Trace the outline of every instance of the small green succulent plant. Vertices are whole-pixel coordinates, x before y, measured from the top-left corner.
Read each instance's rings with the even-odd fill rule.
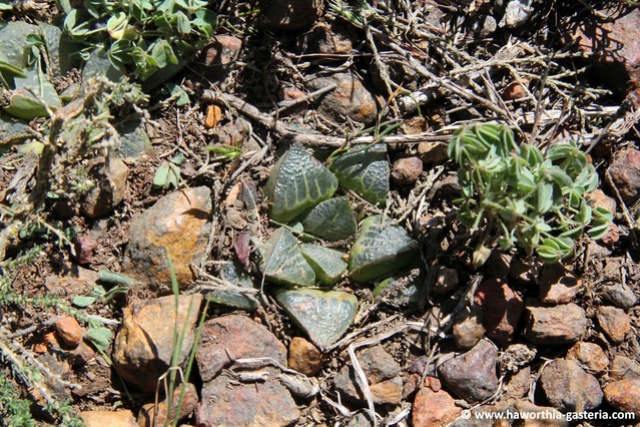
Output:
[[[598,176],[594,167],[575,142],[553,144],[544,153],[536,146],[525,143],[517,145],[512,131],[504,125],[482,124],[458,129],[454,134],[448,148],[449,157],[458,165],[458,178],[463,196],[456,201],[460,204],[459,221],[473,233],[479,233],[479,242],[474,255],[475,266],[482,265],[490,253],[490,249],[497,243],[502,250],[518,247],[524,249],[528,255],[536,255],[545,262],[553,263],[572,255],[576,240],[586,232],[592,239],[598,239],[607,233],[613,214],[602,207],[592,207],[585,196],[598,187]]]

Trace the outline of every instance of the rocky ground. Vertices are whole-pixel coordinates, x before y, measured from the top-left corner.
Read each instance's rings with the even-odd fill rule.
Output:
[[[0,412],[3,425],[22,426],[15,401],[26,401],[34,425],[72,425],[79,416],[86,426],[178,425],[207,426],[332,426],[637,425],[640,421],[640,272],[636,263],[638,247],[637,203],[640,198],[640,155],[637,122],[640,105],[640,8],[626,1],[370,1],[273,0],[257,6],[246,2],[212,1],[209,7],[219,15],[214,37],[169,82],[182,89],[186,103],[154,89],[146,105],[111,110],[114,120],[139,116],[140,127],[128,132],[118,127],[123,143],[80,158],[53,157],[50,175],[42,171],[42,156],[19,147],[43,138],[44,118],[29,121],[29,139],[16,144],[7,127],[0,129],[0,166],[2,302]],[[600,187],[589,196],[592,204],[616,213],[610,231],[597,242],[583,236],[570,259],[546,265],[519,252],[494,252],[480,269],[473,266],[474,237],[456,219],[460,187],[445,148],[459,126],[488,122],[509,124],[518,139],[544,147],[571,138],[579,143],[600,175]],[[353,210],[354,229],[338,239],[314,239],[346,256],[343,267],[334,278],[327,269],[322,289],[282,275],[290,260],[309,256],[308,237],[278,211],[278,200],[266,186],[271,177],[286,179],[289,169],[273,165],[288,154],[329,182],[339,174],[335,154],[353,145],[383,146],[373,167],[388,171],[385,203],[374,203],[336,180],[332,191]],[[361,241],[354,223],[382,214],[390,223],[384,237],[374,236],[380,248],[393,246],[396,266],[410,253],[419,253],[419,263],[382,285],[367,277],[370,266],[343,274]],[[66,198],[48,198],[40,212],[17,213],[42,180],[59,183],[74,168],[79,161],[95,186]],[[1,16],[8,21],[53,21],[59,10],[52,2],[18,2]],[[546,420],[476,420],[482,413],[545,413]],[[581,411],[599,414],[599,418],[574,421],[548,418]],[[85,67],[57,81],[58,89],[80,79]],[[79,114],[71,101],[62,108],[62,124]],[[271,262],[274,250],[294,236],[281,261]],[[617,410],[635,414],[636,420],[606,420]],[[296,290],[274,286],[299,281]],[[328,232],[324,222],[313,233]],[[126,137],[140,131],[149,138]]]

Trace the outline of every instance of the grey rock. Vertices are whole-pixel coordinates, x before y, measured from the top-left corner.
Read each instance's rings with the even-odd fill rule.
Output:
[[[380,345],[356,352],[356,356],[361,367],[366,376],[374,404],[399,404],[402,399],[403,381],[400,375],[401,367]],[[343,397],[354,402],[362,404],[366,402],[365,395],[359,386],[359,382],[352,365],[348,364],[341,369],[336,376],[334,384]]]
[[[602,292],[602,297],[617,307],[627,310],[633,307],[637,304],[637,298],[632,289],[620,283],[616,283],[614,284],[603,287]]]

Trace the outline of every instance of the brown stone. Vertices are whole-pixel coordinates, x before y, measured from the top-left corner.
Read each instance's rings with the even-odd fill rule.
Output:
[[[529,392],[531,384],[531,367],[526,366],[514,374],[508,375],[505,382],[504,387],[505,393],[504,397],[507,399],[519,399],[526,395]]]
[[[67,316],[59,319],[55,322],[56,330],[58,335],[67,346],[74,348],[78,346],[82,340],[83,332],[82,328],[75,318]]]
[[[204,255],[210,230],[211,202],[211,192],[206,186],[176,191],[163,197],[154,205],[142,213],[133,217],[129,231],[130,240],[123,266],[123,272],[144,282],[148,281],[152,285],[162,290],[169,290],[171,281],[167,260],[167,252],[172,260],[176,276],[181,287],[186,287],[193,278],[190,264],[197,264]]]
[[[177,418],[179,420],[185,418],[194,411],[198,403],[199,399],[197,391],[194,385],[190,383],[180,385],[174,390],[171,409],[171,419]],[[166,399],[159,403],[156,410],[155,403],[150,403],[143,405],[138,416],[138,425],[141,427],[148,427],[163,426],[167,420],[168,409],[167,405],[168,401]],[[182,400],[179,414],[177,411],[181,398]]]
[[[401,370],[400,365],[379,345],[356,352],[356,356],[361,367],[366,376],[374,404],[398,404],[402,401],[403,381],[400,376]],[[334,385],[343,397],[354,402],[361,403],[366,403],[365,396],[359,385],[359,381],[352,365],[348,364],[339,371],[335,378]]]
[[[131,411],[127,410],[120,410],[118,411],[82,411],[79,415],[83,422],[85,427],[139,427]]]
[[[244,316],[233,315],[211,319],[206,322],[202,330],[201,339],[196,354],[196,359],[201,377],[204,382],[208,382],[213,378],[225,367],[230,365],[232,361],[229,357],[234,359],[253,358],[272,358],[285,367],[287,363],[286,348],[268,329]]]
[[[602,401],[603,394],[598,381],[595,377],[585,372],[575,361],[570,360],[557,359],[546,365],[539,379],[541,387],[551,405],[563,412],[569,411],[578,412],[591,410],[599,406]]]
[[[315,91],[331,85],[338,85],[335,89],[324,96],[321,100],[318,108],[319,112],[328,116],[333,120],[339,123],[343,123],[347,117],[354,121],[366,124],[371,124],[377,119],[377,105],[373,96],[364,86],[356,75],[348,73],[337,73],[329,77],[320,77],[309,81],[308,84],[310,89]]]
[[[203,298],[201,294],[179,296],[177,315],[175,296],[162,297],[155,300],[136,302],[124,308],[123,313],[122,327],[115,338],[113,359],[114,365],[120,376],[128,382],[147,392],[155,392],[159,377],[165,373],[171,365],[172,356],[174,351],[174,329],[177,323],[180,334],[185,327],[185,332],[182,345],[178,359],[178,364],[182,365],[187,359],[195,340],[195,326],[198,321],[200,308]]]
[[[528,340],[535,344],[564,344],[576,342],[583,336],[586,331],[587,323],[586,313],[581,307],[573,303],[551,306],[546,306],[535,299],[529,298],[526,302],[526,330],[525,335]]]
[[[611,363],[609,371],[610,378],[613,380],[630,379],[640,379],[640,365],[629,358],[618,353],[614,358]]]
[[[612,14],[616,18],[595,24],[585,20],[579,20],[577,25],[573,31],[573,37],[578,43],[578,47],[583,51],[594,56],[598,71],[607,83],[622,96],[625,92],[630,94],[630,98],[636,107],[640,106],[640,49],[637,42],[640,38],[640,10],[634,7],[623,9],[623,13],[619,13],[613,10],[606,10],[599,12],[605,15]]]
[[[301,337],[294,337],[289,346],[289,354],[288,358],[289,368],[297,371],[308,376],[312,376],[318,373],[322,366],[324,359],[324,357],[321,351],[309,341]]]
[[[417,393],[413,403],[412,414],[413,427],[441,427],[447,425],[460,416],[463,409],[455,404],[456,401],[450,394],[443,390],[435,391],[428,387],[423,387]]]
[[[482,321],[482,312],[481,308],[474,304],[473,306],[464,308],[456,317],[453,327],[453,333],[456,345],[460,350],[467,350],[473,347],[483,338],[486,331]]]
[[[604,395],[607,402],[619,411],[635,413],[636,417],[640,417],[640,379],[625,379],[608,384],[604,389]]]
[[[486,334],[501,344],[505,345],[511,341],[516,329],[524,307],[524,304],[521,297],[510,288],[507,283],[499,279],[489,279],[479,285],[475,294],[474,300],[477,305],[483,308],[483,323],[487,330]]]
[[[391,173],[391,179],[396,185],[401,186],[413,185],[418,179],[423,169],[423,164],[419,157],[408,157],[400,158],[393,162]]]
[[[129,169],[123,161],[113,156],[108,157],[96,160],[94,164],[89,167],[88,173],[95,183],[95,187],[86,194],[81,204],[82,211],[87,216],[91,218],[96,218],[108,215],[121,203],[124,198],[125,187]]]
[[[627,148],[616,153],[608,170],[611,175],[612,180],[625,203],[629,206],[633,205],[637,201],[640,196],[640,151],[634,148]]]
[[[557,264],[545,265],[543,268],[539,280],[539,298],[542,303],[559,304],[571,302],[582,287],[582,282],[576,275],[566,269],[562,264],[556,263]]]
[[[574,360],[580,364],[586,371],[595,374],[601,373],[609,366],[609,360],[608,358],[600,346],[594,343],[580,341],[574,344],[567,352],[565,358],[569,360]]]
[[[287,389],[274,379],[268,379],[263,382],[242,383],[224,375],[220,375],[212,381],[205,384],[202,390],[202,397],[196,411],[197,426],[252,427],[277,427],[294,426],[300,415],[295,402]]]
[[[76,252],[75,259],[79,264],[83,265],[90,264],[93,259],[93,255],[98,246],[98,244],[94,237],[90,234],[84,234],[76,237],[74,244],[75,252]]]
[[[309,31],[300,36],[299,49],[305,53],[345,54],[351,53],[353,48],[347,32],[340,26],[334,22],[330,25],[321,21]]]
[[[610,306],[600,306],[596,313],[596,318],[600,327],[610,340],[616,343],[621,343],[624,341],[625,337],[631,330],[629,316],[621,309]]]
[[[608,210],[612,213],[615,213],[617,209],[617,203],[615,199],[607,195],[600,189],[595,189],[594,191],[586,195],[586,198],[591,204],[594,208],[601,207]]]
[[[233,67],[238,65],[238,60],[243,47],[242,40],[234,36],[221,34],[212,37],[210,45],[206,47],[203,53],[203,64],[206,68],[207,78],[215,80],[222,79],[230,72]]]
[[[439,142],[422,142],[418,144],[417,152],[420,158],[424,164],[433,164],[442,162],[448,159],[447,148],[447,144]]]
[[[439,377],[447,389],[453,391],[455,394],[469,402],[481,401],[489,397],[495,393],[498,387],[498,381],[496,373],[496,367],[497,349],[493,344],[486,340],[481,340],[477,345],[467,352],[454,357],[442,363],[437,369]]]

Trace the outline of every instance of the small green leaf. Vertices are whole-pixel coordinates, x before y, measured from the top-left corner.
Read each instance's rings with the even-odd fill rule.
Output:
[[[97,299],[95,297],[85,296],[77,296],[72,299],[72,304],[78,307],[83,308],[87,307],[94,303]]]
[[[112,331],[105,327],[92,327],[87,330],[85,337],[88,341],[92,343],[97,349],[104,352],[109,348],[113,335]]]
[[[389,192],[390,167],[385,144],[373,144],[353,147],[334,158],[329,167],[336,175],[342,188],[354,191],[368,201],[374,204],[385,206]]]
[[[265,192],[271,204],[269,214],[273,220],[283,223],[287,223],[306,210],[331,197],[337,188],[338,180],[327,168],[309,154],[300,146],[292,146],[278,161],[272,170],[269,178],[265,187]]]

